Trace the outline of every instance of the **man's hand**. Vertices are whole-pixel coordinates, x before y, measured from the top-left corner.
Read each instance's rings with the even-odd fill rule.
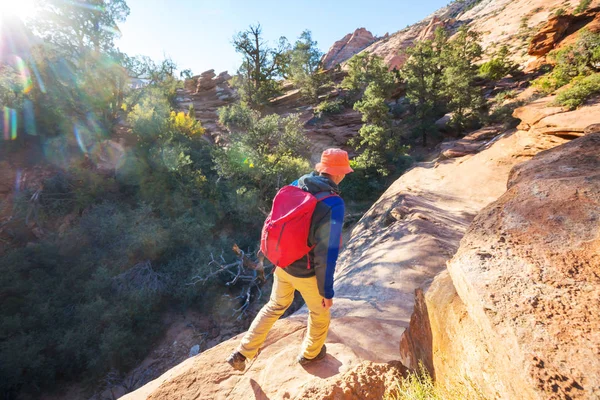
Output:
[[[322,305],[325,310],[329,310],[332,307],[333,303],[333,299],[329,299],[323,298],[322,301]]]

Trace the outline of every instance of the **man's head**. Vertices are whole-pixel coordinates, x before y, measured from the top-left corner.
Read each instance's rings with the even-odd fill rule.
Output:
[[[321,162],[316,165],[315,169],[322,175],[327,175],[334,183],[339,184],[344,179],[345,175],[354,171],[350,166],[348,155],[346,151],[335,148],[324,150],[321,157]]]

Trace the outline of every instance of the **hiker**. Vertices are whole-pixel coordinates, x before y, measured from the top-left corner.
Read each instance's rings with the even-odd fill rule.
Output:
[[[316,165],[316,171],[306,175],[279,191],[273,202],[273,208],[265,224],[261,241],[261,250],[275,266],[273,287],[269,302],[259,312],[236,350],[226,360],[235,370],[244,371],[246,361],[255,357],[273,325],[293,302],[295,289],[300,292],[309,310],[308,327],[297,362],[304,365],[323,359],[327,353],[325,344],[330,322],[330,309],[333,304],[333,278],[340,248],[344,214],[344,202],[339,196],[338,186],[347,173],[354,172],[350,166],[347,152],[339,149],[327,149],[322,153],[321,162]],[[283,215],[286,222],[281,224],[276,215]],[[312,215],[301,212],[312,206]],[[304,233],[301,227],[304,218],[305,224]]]

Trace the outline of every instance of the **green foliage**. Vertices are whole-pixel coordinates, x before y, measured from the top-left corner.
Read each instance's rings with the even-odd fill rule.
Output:
[[[120,22],[124,22],[129,13],[129,8],[124,0],[94,0],[90,2],[88,7],[83,7],[73,2],[67,2],[60,0],[46,0],[37,4],[39,8],[38,14],[32,23],[45,42],[50,43],[58,47],[63,54],[69,56],[72,60],[83,61],[79,64],[80,68],[87,64],[81,57],[89,51],[108,53],[114,51],[114,40],[119,32],[113,28]]]
[[[280,93],[280,83],[275,79],[284,75],[289,63],[289,44],[284,36],[280,38],[277,47],[270,47],[262,40],[262,27],[258,24],[250,27],[245,31],[237,33],[233,39],[235,51],[241,54],[244,60],[238,71],[238,76],[232,80],[232,85],[237,88],[242,100],[254,107],[259,107],[267,103],[269,99]]]
[[[587,76],[600,70],[600,34],[591,32],[587,30],[583,30],[575,44],[567,46],[564,48],[553,52],[549,55],[553,60],[555,64],[552,72],[539,78],[534,81],[534,85],[544,93],[550,93],[567,84],[577,77],[582,77]]]
[[[362,113],[362,120],[365,124],[359,129],[359,134],[352,142],[363,151],[355,160],[358,167],[370,171],[374,171],[383,176],[387,176],[390,172],[394,172],[393,163],[403,156],[407,153],[407,147],[400,144],[399,138],[392,128],[391,119],[389,113],[389,109],[385,101],[385,90],[375,83],[371,83],[367,88],[362,99],[354,104],[354,109]]]
[[[166,96],[166,98],[171,107],[176,107],[177,88],[178,89],[183,87],[183,82],[175,77],[175,72],[177,65],[170,59],[163,60],[158,63],[146,56],[129,57],[125,56],[123,62],[124,65],[127,70],[130,77],[139,79],[145,81],[146,85],[142,88],[132,92],[126,100],[126,104],[130,105],[134,105],[138,103],[140,98],[144,96],[147,90],[157,89]]]
[[[185,69],[180,72],[180,78],[184,80],[192,79],[193,78],[193,74],[191,69]]]
[[[560,8],[558,9],[554,12],[555,17],[556,16],[560,16],[565,14],[566,12],[567,11],[563,8]]]
[[[485,103],[480,88],[474,85],[474,80],[477,75],[478,69],[474,62],[482,55],[482,49],[478,42],[478,35],[474,32],[462,27],[454,40],[450,41],[442,50],[442,58],[445,68],[443,74],[443,93],[448,100],[448,110],[453,114],[451,123],[457,131],[461,132],[478,122]]]
[[[219,175],[229,180],[235,189],[240,198],[257,206],[267,208],[277,189],[295,179],[310,169],[307,158],[309,149],[308,142],[303,132],[302,125],[296,115],[285,117],[273,114],[262,117],[245,105],[239,104],[223,108],[219,111],[221,123],[226,126],[229,132],[230,145],[225,148],[218,149],[215,154],[216,169]]]
[[[591,0],[580,0],[580,2],[574,11],[574,14],[578,14],[583,12],[588,9],[589,5],[591,4]]]
[[[344,110],[344,105],[342,101],[338,99],[333,100],[326,100],[322,102],[313,109],[313,112],[316,117],[320,118],[324,115],[328,115],[340,113]]]
[[[517,71],[517,65],[509,59],[509,51],[508,46],[504,45],[493,55],[491,60],[483,64],[479,68],[479,73],[483,78],[491,80],[498,80],[508,75]]]
[[[439,382],[434,382],[425,367],[420,362],[418,370],[409,372],[407,376],[399,380],[392,387],[388,387],[384,396],[384,400],[460,400],[464,399],[481,400],[487,400],[481,391],[469,378],[465,377],[452,376],[452,381],[453,387],[447,387]]]
[[[424,147],[427,143],[427,136],[433,134],[437,131],[434,124],[436,117],[443,108],[440,83],[443,71],[443,64],[441,58],[441,51],[447,44],[447,35],[443,29],[438,28],[435,33],[434,40],[418,41],[415,46],[406,50],[408,59],[401,71],[401,76],[406,85],[406,96],[413,108],[414,122],[413,133],[422,137]]]
[[[317,47],[317,42],[312,40],[312,36],[310,30],[305,30],[301,35],[290,52],[288,71],[288,76],[292,81],[301,91],[304,98],[313,103],[317,101],[318,93],[319,88],[330,82],[329,76],[320,69],[320,61],[323,54]]]
[[[586,77],[579,77],[574,79],[569,87],[567,87],[559,91],[556,100],[557,103],[570,109],[574,109],[584,104],[586,100],[595,95],[600,94],[600,74],[597,73]]]
[[[379,87],[386,94],[393,88],[394,82],[394,75],[389,71],[387,66],[381,57],[365,52],[354,55],[347,63],[348,69],[348,73],[341,83],[341,87],[352,92],[360,93],[366,89],[368,85],[372,84]]]

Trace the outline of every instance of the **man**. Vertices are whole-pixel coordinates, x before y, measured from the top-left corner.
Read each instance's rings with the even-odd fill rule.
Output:
[[[335,194],[325,198],[316,205],[311,220],[308,243],[312,250],[306,255],[285,268],[275,267],[272,293],[269,301],[259,312],[237,349],[226,360],[234,369],[244,371],[246,360],[254,358],[274,323],[280,318],[293,301],[295,289],[300,292],[309,310],[308,327],[302,346],[302,350],[297,360],[303,366],[324,358],[326,354],[325,344],[330,322],[330,309],[334,302],[333,278],[340,247],[344,215],[344,201],[338,196],[339,184],[347,174],[354,171],[350,166],[347,152],[339,149],[328,149],[323,152],[320,163],[316,165],[316,172],[304,176],[291,184],[315,195],[325,193]]]

